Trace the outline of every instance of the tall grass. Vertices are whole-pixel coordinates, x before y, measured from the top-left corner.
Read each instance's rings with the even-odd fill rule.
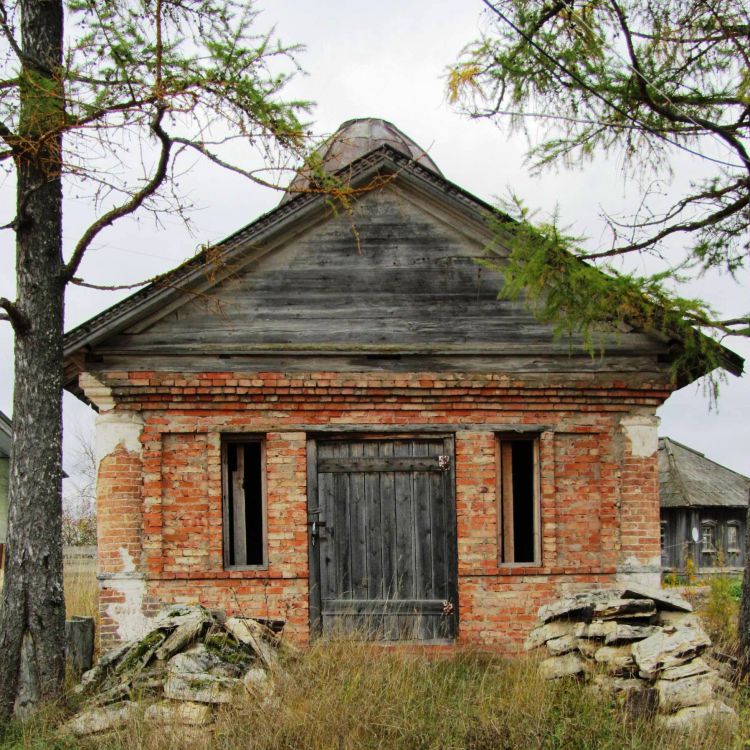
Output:
[[[64,572],[64,587],[66,606],[66,617],[79,616],[86,616],[98,618],[98,586],[94,565],[87,568],[80,568]],[[0,572],[0,593],[3,589],[4,575]]]
[[[86,742],[58,739],[48,725],[9,736],[1,750],[28,750],[47,747],[69,750],[76,747],[109,748],[116,750],[358,750],[587,750],[597,748],[612,750],[729,750],[743,748],[750,724],[747,711],[743,711],[741,731],[734,735],[720,727],[690,736],[670,734],[645,717],[636,718],[574,681],[544,682],[529,659],[507,661],[474,652],[447,657],[393,650],[350,640],[318,643],[277,675],[273,692],[264,696],[244,696],[220,710],[216,725],[204,734],[187,727],[170,730],[136,721],[113,734]]]
[[[746,747],[744,738],[750,736],[750,711],[742,708],[740,731],[733,735],[720,727],[690,736],[667,733],[645,717],[633,717],[574,681],[543,682],[530,659],[506,661],[484,655],[467,653],[444,657],[398,651],[352,641],[318,643],[277,675],[273,692],[264,696],[243,696],[220,711],[216,725],[204,734],[183,726],[173,731],[137,720],[107,737],[96,737],[87,742],[60,739],[55,732],[54,714],[48,713],[26,725],[14,725],[0,742],[0,750],[104,748],[115,750],[325,750],[522,750],[530,749],[579,750],[598,748],[613,750],[732,750]]]
[[[573,749],[598,748],[653,750],[668,748],[715,749],[732,747],[733,737],[716,731],[692,738],[676,737],[658,728],[650,719],[631,717],[575,681],[548,682],[541,679],[532,659],[505,660],[478,653],[464,653],[446,657],[386,650],[372,645],[347,640],[317,644],[277,680],[274,697],[267,701],[248,698],[223,712],[210,747],[261,750],[304,748],[311,750],[427,749],[508,750],[527,748]]]
[[[80,568],[64,574],[64,587],[67,619],[73,616],[81,616],[98,617],[98,586],[94,566],[88,568]]]
[[[366,643],[350,637],[331,641],[319,641],[297,658],[289,660],[275,676],[273,690],[264,695],[243,695],[220,711],[215,725],[204,731],[183,727],[172,730],[136,720],[116,732],[85,741],[60,738],[56,729],[63,717],[61,706],[43,711],[30,722],[13,724],[0,739],[0,750],[72,750],[76,748],[110,748],[114,750],[356,750],[594,750],[747,750],[750,733],[750,710],[745,693],[739,692],[740,728],[735,734],[720,726],[688,736],[666,732],[647,717],[634,717],[607,699],[573,681],[545,682],[539,677],[534,662],[528,658],[509,660],[476,652],[437,655],[416,649],[409,652]],[[69,614],[96,616],[96,580],[91,572],[66,575],[66,594]]]

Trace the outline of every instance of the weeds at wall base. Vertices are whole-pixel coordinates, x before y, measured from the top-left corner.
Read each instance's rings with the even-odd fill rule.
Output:
[[[264,702],[246,695],[222,710],[209,735],[184,727],[172,732],[137,719],[108,736],[98,736],[87,742],[59,737],[56,729],[68,714],[62,706],[46,707],[25,723],[13,722],[0,739],[0,750],[183,750],[381,750],[521,750],[541,748],[552,750],[684,750],[746,750],[750,731],[750,688],[738,690],[739,731],[733,736],[717,731],[689,736],[668,734],[646,719],[632,717],[607,700],[592,695],[584,686],[572,681],[544,682],[538,677],[532,659],[507,660],[475,651],[431,657],[416,650],[407,653],[344,638],[334,641],[318,641],[301,657],[286,664],[286,673],[277,678],[274,694]],[[96,580],[91,576],[65,582],[70,614],[96,614]],[[716,588],[720,612],[734,589]]]
[[[90,748],[120,750],[240,750],[376,750],[520,750],[540,748],[552,750],[610,749],[615,750],[740,750],[750,733],[750,708],[746,691],[740,699],[740,728],[735,737],[718,730],[686,736],[667,733],[647,719],[630,716],[607,700],[593,695],[584,685],[571,681],[545,682],[539,677],[532,659],[507,660],[472,652],[439,657],[389,650],[348,639],[333,642],[318,642],[300,658],[291,661],[276,679],[274,692],[265,699],[246,695],[221,710],[209,733],[182,727],[173,732],[135,720],[107,737],[98,736],[88,742],[61,740],[54,734],[61,712],[42,712],[25,725],[13,724],[0,744],[1,750],[20,750]]]

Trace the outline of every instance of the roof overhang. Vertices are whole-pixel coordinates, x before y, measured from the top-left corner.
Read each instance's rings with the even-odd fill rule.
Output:
[[[330,216],[330,192],[323,189],[298,194],[216,244],[202,251],[172,270],[160,276],[142,289],[68,332],[64,337],[65,386],[86,401],[77,384],[77,375],[86,369],[86,355],[107,339],[167,308],[173,307],[190,294],[217,283],[217,269],[231,266],[237,257],[256,250],[275,246],[311,224]],[[433,171],[386,144],[375,149],[337,172],[336,178],[351,189],[355,200],[358,191],[366,192],[373,185],[385,185],[391,182],[406,181],[415,189],[442,200],[460,223],[486,244],[496,237],[489,225],[490,218],[507,218],[490,205]],[[741,375],[745,361],[729,349],[721,347],[722,367],[734,375]],[[671,351],[679,349],[680,341],[655,331],[641,331],[659,340],[664,346],[664,361],[669,362]],[[681,387],[707,373],[698,364],[695,369],[678,374],[677,385]]]

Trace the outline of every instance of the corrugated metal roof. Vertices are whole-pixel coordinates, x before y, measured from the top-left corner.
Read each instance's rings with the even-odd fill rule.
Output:
[[[8,458],[10,454],[12,442],[12,424],[10,419],[0,410],[0,457],[4,458]]]
[[[662,507],[747,507],[750,490],[750,478],[736,472],[709,459],[703,454],[667,437],[659,439],[659,462],[660,502]]]
[[[389,146],[441,176],[442,173],[426,151],[389,121],[377,118],[362,118],[349,120],[343,123],[334,134],[315,150],[311,161],[313,169],[307,166],[300,169],[282,198],[281,205],[310,187],[314,168],[322,169],[328,174],[332,175],[366,154],[384,145]]]

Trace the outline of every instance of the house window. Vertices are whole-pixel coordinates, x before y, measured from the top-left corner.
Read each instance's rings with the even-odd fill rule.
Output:
[[[667,521],[660,521],[660,539],[661,561],[663,568],[669,565],[669,551],[667,547]]]
[[[265,455],[264,443],[261,439],[226,440],[223,446],[222,471],[224,507],[224,565],[229,568],[262,567],[267,564],[266,549]]]
[[[540,519],[538,455],[538,439],[508,438],[500,437],[498,441],[499,465],[499,532],[500,559],[501,563],[526,563],[535,564],[541,562],[540,537]]]
[[[739,547],[739,526],[737,522],[729,522],[727,526],[727,554],[738,554],[740,550]]]
[[[705,521],[701,523],[701,551],[703,555],[713,555],[717,553],[716,544],[715,522],[711,521]]]

